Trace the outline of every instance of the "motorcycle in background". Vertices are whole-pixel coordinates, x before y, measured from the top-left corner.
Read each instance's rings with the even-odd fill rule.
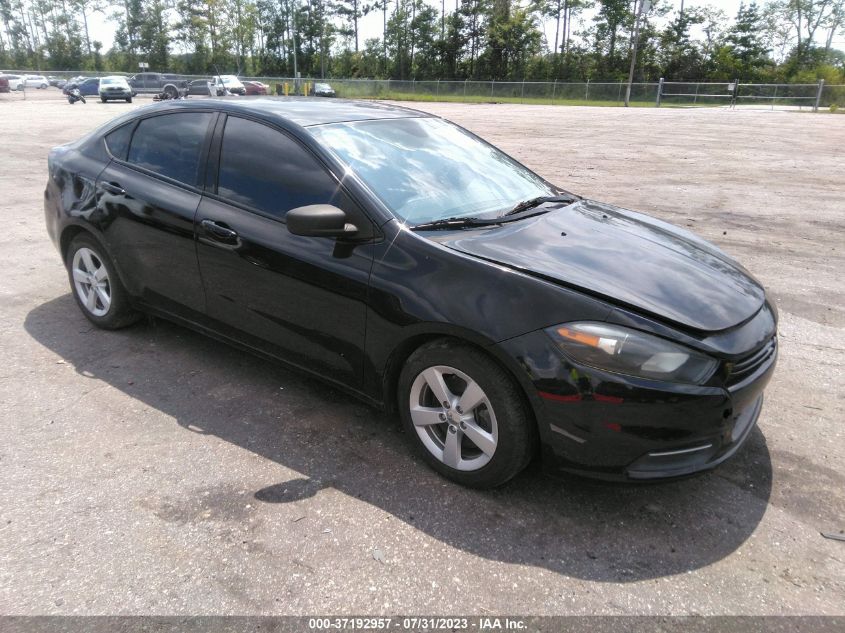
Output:
[[[77,101],[81,101],[82,103],[86,103],[85,97],[81,93],[79,89],[76,85],[68,87],[64,91],[67,96],[68,103],[72,105]]]

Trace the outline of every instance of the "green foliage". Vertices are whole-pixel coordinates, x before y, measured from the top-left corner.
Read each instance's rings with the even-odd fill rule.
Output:
[[[148,63],[151,69],[202,75],[218,71],[260,76],[338,77],[359,78],[560,81],[623,81],[628,76],[637,0],[456,0],[444,4],[446,14],[441,17],[439,4],[430,0],[0,0],[0,67],[11,68],[137,71],[139,61]],[[656,81],[660,76],[675,81],[815,82],[823,78],[828,84],[845,83],[845,54],[831,46],[845,33],[845,0],[767,0],[765,5],[741,4],[733,19],[711,6],[692,6],[681,12],[673,0],[655,0],[641,18],[635,81]],[[109,49],[91,38],[89,21],[97,12],[106,15],[115,29]],[[382,18],[379,36],[361,41],[360,21],[374,14]]]

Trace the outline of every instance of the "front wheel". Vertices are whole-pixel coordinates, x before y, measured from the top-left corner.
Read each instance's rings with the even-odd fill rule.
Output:
[[[87,103],[85,97],[81,95],[80,95],[79,99],[83,104]]]
[[[117,329],[134,323],[140,316],[130,305],[128,294],[120,280],[111,261],[98,241],[88,234],[81,234],[73,239],[68,249],[66,263],[71,287],[75,300],[85,316],[94,324],[105,329]]]
[[[105,97],[101,96],[100,99],[102,103],[106,103],[107,101],[107,99]]]
[[[410,356],[399,377],[398,400],[403,424],[412,444],[432,468],[453,481],[476,488],[490,488],[504,484],[528,465],[536,448],[536,428],[513,377],[480,350],[465,344],[444,339],[424,345]]]
[[[69,104],[73,105],[75,102],[75,100],[70,96],[69,95],[67,99]]]

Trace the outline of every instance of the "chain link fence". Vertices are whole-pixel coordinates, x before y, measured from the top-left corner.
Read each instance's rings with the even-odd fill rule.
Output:
[[[626,82],[538,82],[520,81],[331,79],[260,76],[241,79],[260,81],[268,85],[270,94],[310,94],[315,83],[329,83],[340,98],[422,101],[446,101],[476,103],[512,103],[558,105],[623,105]],[[839,109],[845,112],[845,84],[758,84],[731,82],[641,82],[632,84],[630,103],[635,106],[697,107],[701,106],[782,109]],[[5,71],[5,75],[37,74],[64,79],[80,76],[92,77],[130,74],[83,71]],[[55,86],[42,91],[31,87],[11,94],[0,94],[0,98],[12,99],[41,98],[65,98]],[[181,75],[189,81],[210,79],[210,75]]]

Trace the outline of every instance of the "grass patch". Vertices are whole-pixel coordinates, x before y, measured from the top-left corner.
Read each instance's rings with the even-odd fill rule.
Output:
[[[531,97],[484,96],[474,95],[440,95],[398,92],[383,92],[377,95],[367,94],[356,95],[342,90],[339,96],[346,98],[369,99],[421,102],[481,103],[486,104],[511,104],[544,105],[587,106],[612,107],[619,107],[624,105],[622,101],[610,100],[596,100]],[[631,100],[630,107],[654,107],[654,101],[637,101]]]

